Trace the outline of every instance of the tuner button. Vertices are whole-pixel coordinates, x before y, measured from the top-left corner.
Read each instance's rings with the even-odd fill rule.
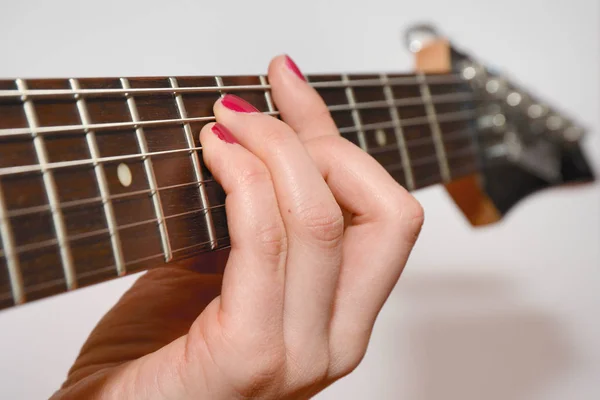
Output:
[[[467,66],[467,67],[463,69],[462,74],[463,78],[467,80],[472,80],[477,74],[477,73],[476,69],[472,66]]]
[[[544,107],[538,104],[532,104],[528,109],[527,113],[530,118],[535,119],[540,118],[544,113]]]
[[[497,127],[501,127],[505,125],[506,121],[506,117],[502,114],[498,113],[499,114],[494,115],[492,119],[492,121],[493,125]]]
[[[500,84],[498,80],[494,79],[490,79],[486,84],[486,89],[488,93],[493,94],[497,93],[500,88]]]
[[[406,31],[405,36],[405,42],[409,50],[413,53],[418,53],[424,47],[429,43],[430,43],[441,36],[437,31],[434,26],[427,24],[416,24],[411,27]]]
[[[514,107],[519,105],[521,103],[522,99],[522,97],[520,93],[516,92],[511,92],[507,97],[507,102],[509,105]]]
[[[546,124],[547,128],[553,131],[559,130],[563,125],[564,122],[562,118],[556,115],[552,115],[546,120]]]
[[[563,135],[564,135],[565,140],[569,141],[574,142],[578,141],[583,135],[583,129],[579,128],[580,127],[571,126],[565,130]]]

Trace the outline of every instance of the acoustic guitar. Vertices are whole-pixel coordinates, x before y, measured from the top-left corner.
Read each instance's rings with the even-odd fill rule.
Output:
[[[278,117],[278,111],[271,97],[268,79],[264,76],[175,76],[53,79],[0,79],[0,310],[122,276],[202,253],[228,248],[229,243],[224,192],[203,163],[198,134],[203,125],[214,120],[212,105],[223,93],[233,93],[245,99],[265,113]],[[468,220],[475,226],[497,221],[525,196],[547,187],[594,180],[593,174],[580,148],[585,130],[568,116],[458,49],[428,26],[416,26],[407,33],[408,48],[415,53],[417,68],[414,73],[332,74],[307,75],[307,80],[325,100],[342,136],[373,156],[399,183],[411,191],[442,183]],[[204,272],[214,272],[214,266],[207,265]]]

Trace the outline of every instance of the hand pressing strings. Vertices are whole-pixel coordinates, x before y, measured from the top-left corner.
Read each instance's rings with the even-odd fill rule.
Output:
[[[363,358],[376,317],[400,275],[424,221],[422,207],[375,160],[340,135],[324,103],[316,91],[309,86],[290,57],[279,56],[270,63],[269,74],[273,97],[284,121],[263,114],[239,97],[227,94],[213,105],[217,123],[205,125],[200,134],[205,162],[227,194],[226,205],[231,242],[230,253],[217,253],[194,262],[226,262],[223,276],[199,275],[190,266],[176,265],[153,270],[138,280],[98,325],[87,341],[62,388],[55,394],[54,399],[86,398],[117,399],[220,399],[243,398],[284,399],[309,398],[356,368]]]

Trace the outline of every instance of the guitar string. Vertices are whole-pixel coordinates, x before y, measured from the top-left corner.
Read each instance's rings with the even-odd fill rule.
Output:
[[[48,205],[18,208],[11,210],[7,213],[7,217],[15,217],[42,212],[51,210]],[[101,196],[97,196],[81,200],[80,199],[60,203],[61,210],[65,210],[70,208],[88,204],[95,204],[102,200]],[[448,133],[445,137],[445,143],[449,144],[453,142],[472,138],[472,130],[466,129]],[[124,200],[153,192],[150,188],[130,192],[108,195],[107,200],[111,201],[120,200]],[[179,184],[157,187],[156,191],[163,191],[194,186],[200,184],[205,184],[215,183],[214,179],[205,179],[200,181],[195,181]],[[368,149],[366,152],[372,156],[376,156],[382,153],[396,151],[400,148],[397,142],[386,146],[380,146]],[[419,167],[425,164],[436,161],[435,152],[430,155],[418,157],[410,160],[411,167]],[[471,151],[476,151],[471,141],[467,146],[463,146],[448,153],[449,157],[454,158],[462,156],[464,152]],[[425,137],[405,142],[407,146],[413,148],[433,143],[432,139]],[[189,148],[181,149],[187,152],[200,150],[203,148],[199,147],[191,150]],[[387,169],[393,164],[385,165],[380,163],[385,168]]]
[[[59,285],[64,285],[66,279],[62,278],[58,278],[26,287],[27,294],[31,295],[37,291],[53,287]],[[173,249],[173,253],[176,257],[178,253],[192,250],[201,247],[200,252],[207,252],[213,250],[217,250],[210,247],[212,241],[206,241],[189,246]],[[115,270],[115,266],[111,265],[106,267],[96,268],[92,271],[88,271],[77,274],[78,279],[91,277]],[[159,258],[164,260],[164,255],[162,252],[154,255],[132,260],[125,263],[125,266],[128,266],[150,260]],[[454,173],[458,177],[464,176],[478,171],[471,166],[467,166],[461,169],[459,173]],[[12,299],[12,292],[8,291],[0,294],[0,300],[5,300]],[[438,176],[434,176],[431,181],[424,184],[423,187],[427,186],[431,183],[436,183],[440,180]],[[226,241],[231,237],[227,235],[216,239],[221,243]],[[219,246],[218,250],[222,250],[230,247],[230,245],[225,246]],[[50,243],[50,247],[56,245]],[[194,212],[199,212],[203,210],[197,210]],[[141,272],[141,270],[132,272]],[[22,254],[22,252],[16,254]]]
[[[143,153],[131,154],[119,156],[101,157],[97,159],[86,159],[70,161],[52,162],[47,164],[45,168],[49,170],[86,165],[92,165],[97,162],[110,162],[123,161],[136,158],[174,154],[194,150],[201,150],[201,146],[192,149],[188,148]],[[438,114],[438,122],[453,122],[472,119],[475,115],[475,111],[461,111],[442,113]],[[12,175],[20,173],[37,172],[41,171],[41,166],[36,163],[31,165],[4,167],[0,169],[0,176]],[[420,126],[425,126],[429,124],[427,116],[403,119],[400,123],[401,128]],[[364,131],[390,128],[394,128],[398,125],[392,120],[363,125]],[[340,134],[354,133],[356,128],[339,128]],[[89,130],[96,130],[90,127]],[[215,117],[210,117],[213,121]]]
[[[244,90],[249,91],[255,90],[262,91],[272,89],[270,84],[207,86],[182,86],[178,88],[172,88],[165,84],[164,88],[120,88],[86,89],[31,89],[20,91],[16,89],[0,90],[0,98],[12,98],[31,97],[35,98],[50,97],[72,97],[76,95],[85,96],[100,96],[123,95],[127,94],[134,95],[165,94],[211,92]],[[339,80],[307,82],[309,85],[317,89],[322,88],[373,87],[382,87],[380,78],[352,79],[361,75],[349,75],[350,80],[346,82]],[[457,83],[467,83],[460,74],[443,74],[439,75],[425,75],[428,85],[443,85]],[[418,85],[420,80],[415,76],[394,76],[394,74],[388,74],[390,86]],[[190,77],[194,79],[214,79],[214,77],[206,76]],[[309,80],[317,78],[320,75],[308,75]],[[169,77],[150,78],[153,79],[164,79],[167,83]],[[116,78],[102,78],[107,80],[118,79]],[[181,81],[184,77],[174,77]],[[250,77],[259,79],[259,75]],[[86,80],[80,77],[80,83]],[[128,78],[132,81],[136,78]]]
[[[15,254],[17,255],[56,245],[58,242],[56,238],[52,238],[44,241],[17,246],[14,249]],[[71,235],[67,235],[66,239],[70,242],[96,236],[100,236],[109,233],[108,226],[94,231]],[[165,216],[164,220],[168,220],[202,212],[205,212],[224,207],[224,203],[205,208],[204,207],[176,214]],[[139,221],[132,223],[115,226],[115,229],[122,230],[156,222],[159,220],[156,218],[150,218],[150,219]],[[438,161],[434,154],[433,156],[420,158],[420,165],[433,164]],[[474,154],[474,150],[473,146],[467,146],[461,153],[456,152],[456,157],[460,157]],[[387,166],[384,166],[389,173],[403,169],[402,163],[398,163]],[[469,168],[469,172],[475,172],[477,168],[475,164],[467,164],[461,168]],[[440,181],[439,174],[434,174],[424,178],[426,181],[433,178],[436,182]],[[0,256],[4,256],[3,250],[0,250]],[[454,175],[458,175],[456,169],[453,170]],[[419,182],[423,188],[424,182]]]
[[[200,117],[176,118],[158,120],[113,122],[109,123],[100,123],[67,125],[41,126],[36,129],[36,134],[42,135],[56,133],[64,134],[69,133],[76,134],[89,131],[136,129],[140,127],[174,125],[187,123],[210,122],[215,120],[214,114]],[[332,105],[327,107],[330,112],[359,110],[388,109],[391,105],[398,107],[424,106],[426,102],[420,97],[410,97],[403,99],[397,99],[391,104],[385,101],[360,102],[353,105],[347,104]],[[436,95],[431,96],[434,105],[464,105],[471,104],[469,100],[474,100],[474,96],[466,92],[459,92],[459,93]],[[31,135],[32,132],[30,128],[6,128],[0,130],[0,138],[15,136]],[[275,116],[281,115],[278,111],[265,111],[264,114]]]

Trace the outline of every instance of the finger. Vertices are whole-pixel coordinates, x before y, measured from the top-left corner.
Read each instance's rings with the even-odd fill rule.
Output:
[[[398,279],[411,251],[423,221],[423,211],[418,202],[387,173],[381,165],[368,155],[350,143],[334,137],[323,137],[308,144],[307,149],[312,156],[340,205],[352,214],[352,219],[345,233],[343,255],[344,262],[340,273],[330,334],[331,352],[339,369],[331,373],[340,376],[350,371],[344,367],[355,367],[363,355],[376,317]],[[396,244],[390,245],[393,240]]]
[[[278,208],[272,181],[266,166],[253,154],[235,142],[234,138],[222,124],[209,124],[203,128],[200,135],[205,163],[226,193],[226,211],[231,244],[231,250],[224,274],[220,304],[220,308],[225,319],[236,326],[229,326],[232,330],[249,329],[255,332],[269,334],[281,328],[283,300],[284,270],[286,255],[286,242],[285,229]]]
[[[231,110],[252,111],[252,106],[237,97],[226,96],[215,104],[216,119],[228,126],[242,145],[254,154],[267,166],[272,178],[279,208],[286,228],[288,240],[288,256],[286,267],[284,333],[291,352],[295,351],[306,354],[313,351],[314,359],[323,360],[323,338],[327,338],[332,303],[340,265],[343,222],[341,211],[323,178],[294,131],[280,120],[255,112],[236,112]]]
[[[270,64],[268,74],[272,95],[284,121],[297,133],[302,141],[325,135],[339,135],[338,130],[322,97],[304,79],[295,63],[290,57],[284,55],[274,58]]]

